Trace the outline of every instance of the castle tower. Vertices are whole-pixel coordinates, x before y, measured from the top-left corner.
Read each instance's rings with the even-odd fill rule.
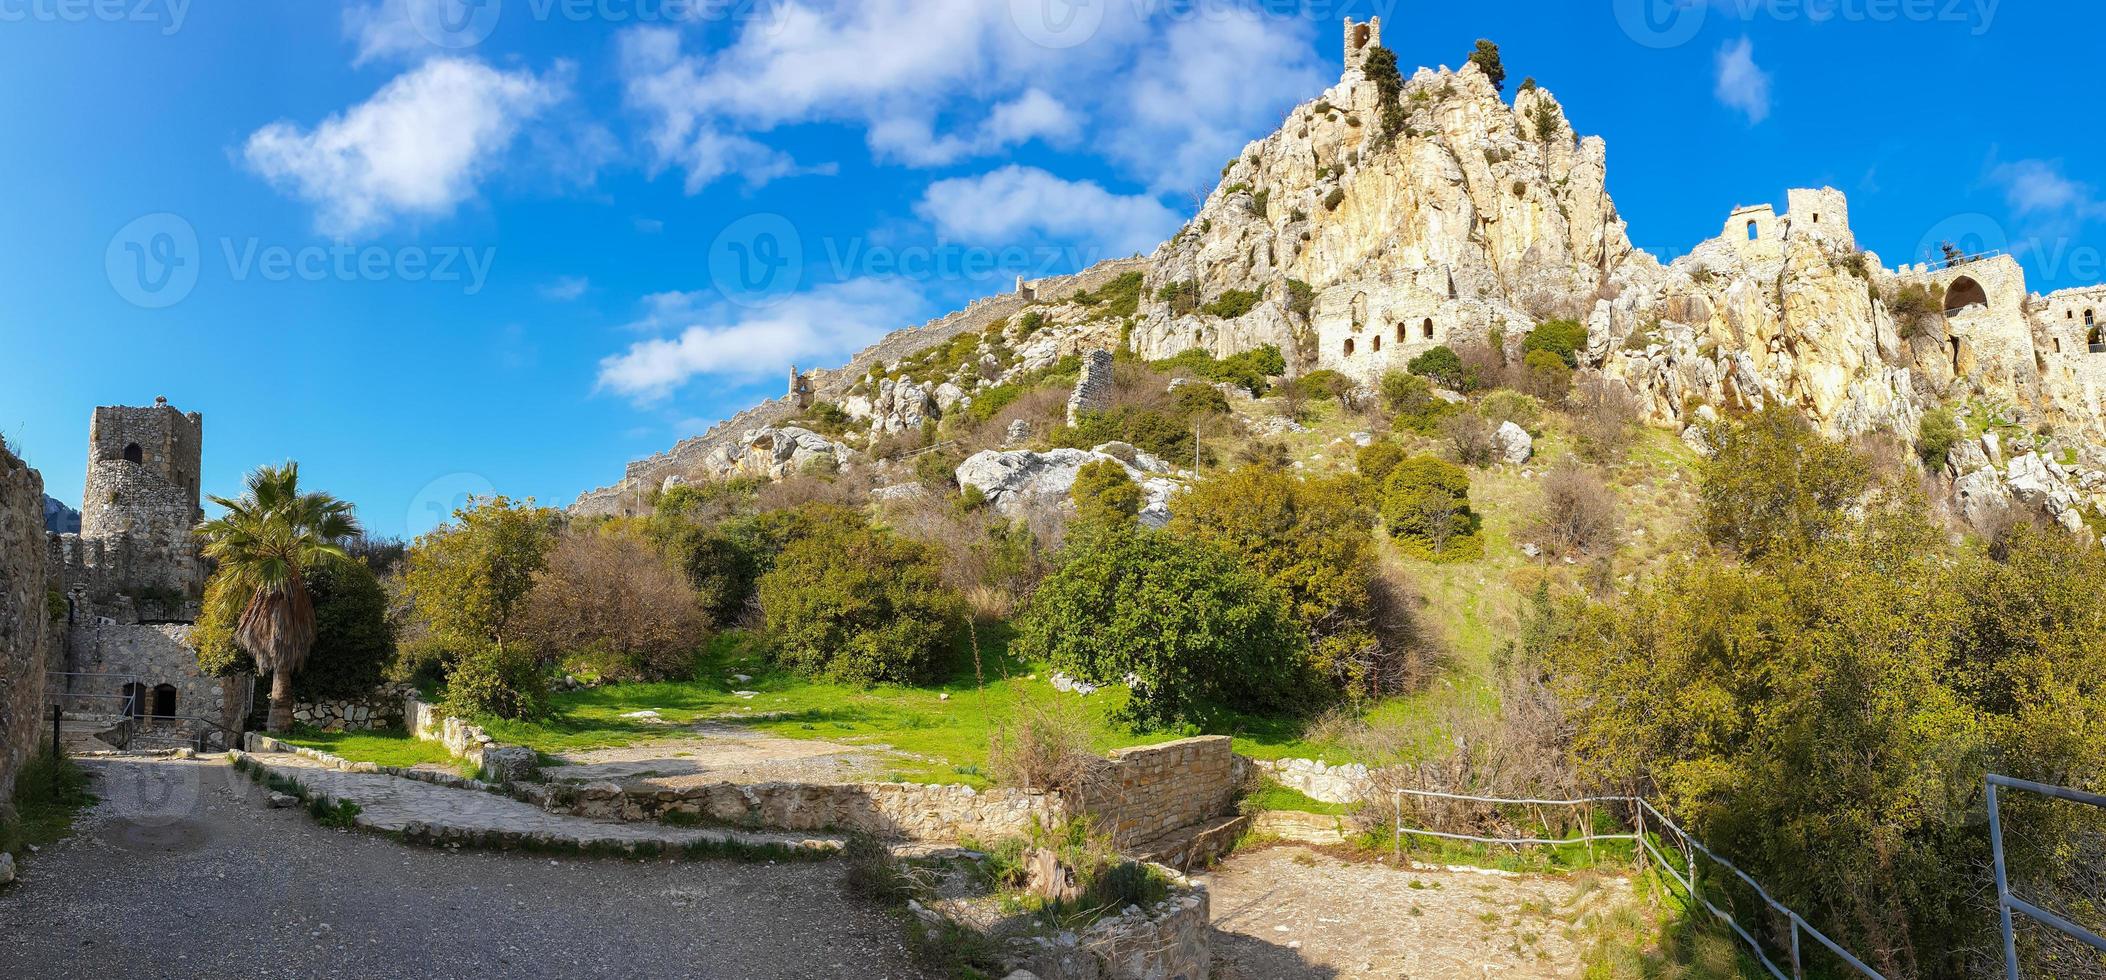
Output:
[[[193,599],[201,593],[205,574],[192,529],[204,518],[200,504],[202,415],[177,411],[163,397],[152,407],[97,407],[92,417],[88,466],[81,511],[81,539],[102,554],[100,578],[117,591],[130,594],[149,589],[174,589]]]
[[[1356,23],[1349,17],[1344,20],[1343,51],[1344,71],[1343,80],[1351,83],[1365,79],[1363,62],[1369,50],[1381,45],[1381,18],[1376,16],[1363,23]]]

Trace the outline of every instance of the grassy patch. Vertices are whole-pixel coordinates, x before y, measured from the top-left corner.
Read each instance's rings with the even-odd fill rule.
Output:
[[[25,763],[18,773],[12,801],[15,811],[14,820],[0,820],[0,851],[19,854],[29,845],[42,846],[62,839],[69,834],[75,813],[96,799],[88,790],[87,773],[69,758],[40,751]]]
[[[407,768],[419,765],[434,765],[452,768],[456,761],[439,742],[415,738],[400,730],[387,730],[360,732],[326,732],[302,725],[281,740],[291,744],[327,752],[355,762],[369,762],[381,765]]]
[[[1325,802],[1315,799],[1299,791],[1282,785],[1269,779],[1244,797],[1243,810],[1248,813],[1270,810],[1302,812],[1326,815],[1342,815],[1350,811],[1351,805]]]

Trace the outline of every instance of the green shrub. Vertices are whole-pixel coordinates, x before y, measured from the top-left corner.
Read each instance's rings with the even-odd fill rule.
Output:
[[[1409,373],[1431,379],[1442,387],[1460,392],[1469,392],[1477,387],[1475,373],[1466,369],[1459,355],[1447,345],[1441,345],[1430,349],[1412,359],[1407,365]]]
[[[1326,196],[1323,203],[1327,210],[1334,211],[1342,204],[1346,197],[1346,193],[1343,187],[1334,187]]]
[[[1937,471],[1945,467],[1951,450],[1963,437],[1951,408],[1937,407],[1927,411],[1921,418],[1916,446],[1918,455],[1927,469]]]
[[[1130,522],[1139,511],[1145,499],[1142,489],[1131,478],[1123,465],[1113,460],[1100,459],[1084,465],[1079,471],[1071,492],[1079,521],[1121,523]]]
[[[1268,390],[1269,378],[1285,373],[1286,365],[1284,355],[1277,346],[1268,344],[1252,350],[1243,351],[1222,359],[1217,359],[1209,352],[1200,348],[1189,348],[1170,358],[1153,362],[1150,368],[1165,373],[1187,371],[1209,381],[1235,384],[1257,396]]]
[[[1487,39],[1479,39],[1467,60],[1469,64],[1477,65],[1496,89],[1503,91],[1503,85],[1506,75],[1497,44]]]
[[[1330,369],[1319,369],[1302,375],[1297,382],[1304,396],[1313,399],[1337,399],[1342,407],[1346,405],[1357,385],[1353,380],[1340,372]]]
[[[779,662],[803,675],[856,683],[915,682],[932,677],[953,637],[960,607],[958,598],[942,583],[940,558],[932,548],[868,526],[830,524],[788,544],[759,583],[758,594]]]
[[[1481,555],[1482,546],[1478,536],[1481,520],[1471,509],[1468,496],[1469,474],[1464,468],[1427,454],[1408,458],[1393,468],[1384,482],[1380,510],[1386,526],[1401,548],[1425,558],[1444,561],[1465,560]]]
[[[1307,318],[1313,308],[1315,292],[1311,285],[1298,279],[1291,279],[1286,280],[1287,292],[1287,307],[1290,313],[1298,317]]]
[[[1168,533],[1129,528],[1073,533],[1059,556],[1057,569],[1040,586],[1019,626],[1018,651],[1095,684],[1115,684],[1133,677],[1132,696],[1122,710],[1121,719],[1138,726],[1157,727],[1195,720],[1207,706],[1269,711],[1295,705],[1305,689],[1306,640],[1277,591],[1241,560],[1205,543]]]
[[[1543,350],[1553,352],[1568,368],[1577,366],[1578,352],[1586,348],[1588,341],[1588,331],[1585,325],[1575,320],[1567,319],[1557,319],[1540,322],[1523,340],[1522,348],[1525,353]]]
[[[1260,297],[1256,292],[1244,290],[1229,290],[1204,306],[1201,311],[1210,316],[1226,319],[1234,319],[1247,313],[1257,305]]]
[[[1076,303],[1093,308],[1089,319],[1094,320],[1131,317],[1136,315],[1144,284],[1143,272],[1133,271],[1122,274],[1093,291],[1078,293],[1071,299]]]
[[[1847,445],[1825,439],[1792,410],[1772,403],[1740,424],[1711,426],[1706,436],[1715,451],[1703,466],[1700,492],[1704,530],[1711,541],[1753,559],[1775,552],[1793,552],[1823,541],[1846,526],[1846,511],[1873,486],[1869,463]]]
[[[1385,441],[1376,441],[1358,449],[1356,456],[1356,466],[1359,474],[1377,486],[1383,485],[1390,474],[1408,455],[1398,443]]]
[[[458,658],[447,678],[443,705],[450,714],[467,717],[488,715],[509,719],[538,720],[550,715],[549,673],[540,660],[530,651],[515,645],[503,648],[492,646],[473,651]]]
[[[1558,354],[1552,350],[1539,349],[1529,351],[1524,358],[1523,367],[1529,394],[1548,402],[1562,401],[1572,385],[1573,368]]]
[[[1456,406],[1435,395],[1432,384],[1425,378],[1397,371],[1387,371],[1380,377],[1378,384],[1384,404],[1393,414],[1396,423],[1424,435],[1432,435],[1438,432],[1441,421],[1457,410]]]
[[[1543,408],[1540,399],[1517,391],[1502,389],[1485,395],[1478,406],[1478,412],[1495,425],[1509,421],[1531,432],[1536,430],[1541,421]]]
[[[303,701],[359,697],[370,693],[383,682],[386,668],[395,656],[395,641],[388,619],[388,599],[376,575],[362,563],[355,561],[326,561],[311,569],[305,583],[314,603],[317,636],[304,665],[293,675],[294,696]]]
[[[1197,309],[1201,302],[1201,294],[1199,284],[1192,279],[1163,285],[1156,294],[1157,301],[1168,305],[1173,315],[1181,316]]]

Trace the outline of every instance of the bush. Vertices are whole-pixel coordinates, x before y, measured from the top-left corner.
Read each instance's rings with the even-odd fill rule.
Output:
[[[1448,442],[1456,461],[1465,465],[1481,467],[1491,463],[1495,454],[1495,439],[1496,427],[1479,414],[1471,412],[1458,412],[1441,421],[1440,428],[1443,438]]]
[[[1156,294],[1157,301],[1168,305],[1173,315],[1181,316],[1197,310],[1201,302],[1201,294],[1199,284],[1194,280],[1186,280],[1167,284],[1161,287]]]
[[[1303,375],[1296,381],[1305,396],[1314,399],[1336,399],[1342,407],[1350,409],[1352,394],[1357,386],[1354,381],[1340,372],[1330,369],[1319,369]]]
[[[1385,480],[1380,506],[1381,514],[1390,533],[1405,550],[1431,560],[1465,560],[1481,554],[1481,543],[1477,536],[1481,519],[1469,508],[1469,474],[1459,466],[1431,456],[1420,455],[1400,462]]]
[[[317,634],[306,661],[293,676],[294,697],[302,701],[359,697],[369,694],[385,680],[386,669],[395,656],[395,639],[388,618],[388,598],[375,574],[361,561],[324,561],[311,569],[305,582],[314,604]]]
[[[1478,412],[1495,426],[1509,421],[1526,430],[1534,432],[1540,424],[1542,415],[1542,402],[1535,397],[1516,391],[1501,389],[1484,396],[1478,407]]]
[[[995,725],[992,731],[987,772],[997,784],[1029,790],[1071,792],[1086,790],[1097,779],[1107,762],[1093,750],[1094,730],[1086,723],[1087,713],[1044,704],[1021,702],[1006,720]]]
[[[1426,378],[1395,371],[1384,372],[1379,381],[1379,390],[1385,406],[1391,411],[1397,423],[1421,434],[1431,435],[1439,431],[1440,421],[1456,411],[1455,406],[1435,395],[1432,384]]]
[[[1185,371],[1211,382],[1227,382],[1243,388],[1255,396],[1264,394],[1268,387],[1268,379],[1286,373],[1285,357],[1276,345],[1265,345],[1258,348],[1241,352],[1219,360],[1208,351],[1198,348],[1189,348],[1170,358],[1153,362],[1149,367],[1163,373]]]
[[[639,539],[618,534],[571,530],[558,539],[528,598],[520,633],[524,641],[551,658],[588,664],[604,677],[627,681],[683,679],[692,675],[696,653],[706,641],[709,623],[695,592],[677,571]]]
[[[828,525],[789,544],[759,582],[759,599],[781,664],[808,676],[858,683],[921,681],[933,676],[954,637],[960,609],[958,597],[943,584],[940,557],[931,549],[878,528]]]
[[[1209,705],[1266,711],[1294,705],[1302,689],[1306,640],[1279,594],[1241,560],[1209,545],[1173,534],[1135,529],[1073,534],[1019,624],[1018,651],[1095,684],[1123,683],[1132,676],[1132,694],[1120,718],[1139,727],[1160,727],[1193,720]]]
[[[1588,331],[1585,325],[1573,319],[1554,319],[1541,322],[1523,339],[1523,352],[1548,351],[1557,355],[1568,368],[1577,367],[1578,352],[1585,349],[1588,343]]]
[[[1243,290],[1229,290],[1205,305],[1201,311],[1207,315],[1224,319],[1234,319],[1247,313],[1256,306],[1260,296],[1255,292]]]
[[[1288,279],[1286,283],[1287,287],[1287,305],[1289,312],[1298,317],[1307,318],[1313,308],[1315,292],[1311,285],[1298,279]]]
[[[1178,501],[1169,529],[1211,544],[1241,559],[1246,566],[1262,575],[1285,600],[1289,610],[1308,636],[1312,664],[1318,672],[1344,688],[1365,690],[1369,685],[1361,669],[1381,659],[1369,651],[1379,645],[1371,584],[1377,573],[1370,515],[1360,506],[1349,480],[1302,479],[1282,469],[1248,466],[1206,478]]]
[[[1713,425],[1705,435],[1715,451],[1703,466],[1701,494],[1703,527],[1710,540],[1750,558],[1797,550],[1826,539],[1845,526],[1845,511],[1871,488],[1869,463],[1847,446],[1823,438],[1792,410],[1773,403],[1740,425]]]
[[[1479,67],[1496,90],[1503,90],[1503,83],[1506,76],[1497,44],[1487,39],[1479,39],[1467,61]]]
[[[1927,410],[1920,420],[1916,450],[1926,469],[1936,472],[1945,468],[1951,450],[1963,437],[1952,410],[1943,406]]]
[[[1452,348],[1444,345],[1435,347],[1412,359],[1407,365],[1407,370],[1412,374],[1428,378],[1443,387],[1460,392],[1467,392],[1477,388],[1476,379],[1467,372],[1460,358]]]
[[[1585,554],[1614,548],[1619,531],[1616,498],[1613,492],[1594,470],[1567,461],[1552,468],[1542,482],[1544,498],[1543,509],[1534,530],[1550,552],[1564,555]]]
[[[1597,377],[1574,387],[1566,399],[1566,409],[1572,420],[1580,454],[1592,462],[1609,463],[1622,459],[1627,452],[1639,414],[1638,405],[1620,384]]]
[[[1346,197],[1346,193],[1343,187],[1334,187],[1326,196],[1323,203],[1327,210],[1334,211],[1342,204]]]
[[[1139,511],[1145,499],[1142,489],[1133,481],[1123,465],[1114,460],[1100,459],[1084,465],[1079,471],[1070,493],[1080,522],[1124,523],[1132,521]]]
[[[490,646],[460,656],[447,679],[443,707],[452,714],[465,717],[488,715],[503,718],[533,720],[545,718],[550,714],[548,671],[532,652],[519,646],[501,648]]]
[[[1555,352],[1541,349],[1527,352],[1523,362],[1526,392],[1544,402],[1554,403],[1562,402],[1571,386],[1573,369]]]
[[[1377,486],[1383,485],[1390,474],[1406,457],[1407,453],[1399,444],[1388,441],[1375,441],[1364,447],[1359,448],[1356,454],[1356,467],[1360,475]]]

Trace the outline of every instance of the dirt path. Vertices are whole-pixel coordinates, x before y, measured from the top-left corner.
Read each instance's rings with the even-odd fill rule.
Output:
[[[1203,879],[1210,887],[1213,919],[1218,932],[1214,955],[1224,980],[1279,980],[1334,977],[1435,978],[1559,978],[1579,976],[1586,937],[1581,921],[1594,911],[1633,900],[1628,881],[1610,876],[1496,876],[1464,871],[1398,871],[1382,865],[1343,862],[1305,847],[1281,846],[1236,853]]]
[[[321,829],[300,809],[267,809],[259,788],[224,764],[99,760],[90,763],[100,801],[77,825],[74,837],[44,849],[24,865],[22,883],[0,891],[0,977],[188,978],[485,977],[919,978],[925,975],[907,961],[900,925],[880,910],[843,895],[838,862],[773,864],[730,861],[632,862],[408,847],[376,835]]]
[[[641,782],[667,789],[721,782],[752,783],[772,781],[830,783],[882,780],[888,764],[906,757],[881,746],[855,746],[821,740],[792,739],[734,725],[700,723],[683,735],[651,739],[622,747],[571,752],[557,756],[566,764],[544,770],[550,780],[585,782],[608,780],[625,783]]]

